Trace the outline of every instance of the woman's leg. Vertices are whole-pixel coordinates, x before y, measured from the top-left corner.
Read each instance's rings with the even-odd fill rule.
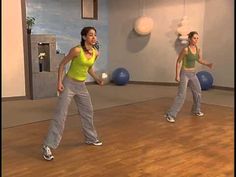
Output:
[[[44,144],[45,145],[51,148],[56,149],[58,146],[61,140],[64,129],[66,117],[67,117],[68,107],[74,94],[74,93],[70,87],[71,87],[70,81],[67,79],[65,79],[63,83],[64,85],[64,89],[62,93],[60,94],[56,109],[56,111],[54,117],[51,122],[47,136],[45,139]]]
[[[192,92],[193,98],[192,114],[193,113],[200,113],[201,111],[201,87],[198,79],[195,73],[194,76],[190,78],[189,86]]]
[[[78,108],[81,118],[82,128],[85,138],[86,142],[98,142],[97,133],[94,126],[93,119],[93,106],[91,100],[90,95],[86,87],[85,83],[82,83],[78,84],[77,92],[74,98]]]
[[[174,102],[171,107],[167,113],[169,115],[175,118],[176,117],[178,112],[179,112],[183,105],[185,100],[187,87],[188,82],[188,78],[185,72],[183,70],[180,74],[180,81],[178,89],[177,95],[174,101]]]

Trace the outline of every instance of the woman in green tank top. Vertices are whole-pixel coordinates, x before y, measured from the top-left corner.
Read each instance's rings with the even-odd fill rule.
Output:
[[[185,99],[187,88],[189,86],[192,92],[193,96],[193,102],[192,111],[193,115],[197,116],[201,116],[200,117],[204,115],[201,111],[200,107],[201,101],[201,87],[198,79],[196,75],[195,67],[195,63],[196,61],[201,64],[211,68],[213,64],[206,61],[202,59],[202,56],[200,50],[197,46],[197,44],[199,37],[197,32],[193,31],[188,34],[189,41],[189,45],[186,47],[182,49],[176,62],[176,73],[175,80],[179,83],[178,92],[173,104],[172,105],[165,115],[167,121],[171,122],[171,123],[175,122],[175,119],[183,104]]]
[[[43,158],[49,161],[54,159],[51,149],[55,149],[58,147],[61,140],[64,129],[66,119],[69,105],[73,97],[75,101],[81,118],[82,128],[86,144],[98,146],[103,144],[99,139],[93,123],[93,108],[90,96],[85,84],[85,81],[87,77],[87,73],[90,74],[99,85],[103,85],[103,81],[94,73],[93,65],[96,60],[98,56],[98,51],[96,48],[96,44],[97,40],[96,35],[96,29],[93,27],[84,27],[81,32],[81,41],[80,45],[73,48],[68,53],[61,62],[59,66],[58,73],[58,82],[57,89],[59,93],[59,98],[55,114],[53,118],[47,135],[43,143]],[[69,70],[64,78],[63,77],[64,66],[71,60],[71,64]]]

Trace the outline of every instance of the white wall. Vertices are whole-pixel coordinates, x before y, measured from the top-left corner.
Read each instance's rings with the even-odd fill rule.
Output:
[[[184,5],[183,0],[174,0],[170,1],[160,0],[159,1],[153,0],[146,0],[144,7],[140,0],[134,0],[130,1],[122,0],[118,1],[114,0],[109,0],[109,38],[110,42],[109,61],[109,68],[111,73],[116,67],[123,67],[127,68],[130,74],[130,80],[134,81],[167,82],[174,82],[175,74],[175,64],[180,48],[176,42],[177,38],[176,30],[179,25],[184,14]],[[185,13],[189,18],[192,29],[198,31],[201,37],[203,31],[203,26],[205,7],[205,0],[188,0],[185,6]],[[142,14],[143,8],[145,14],[154,20],[154,28],[150,36],[146,37],[138,36],[133,30],[134,20]],[[202,41],[201,39],[198,46],[202,47]]]
[[[176,42],[177,37],[176,30],[184,14],[184,8],[186,14],[189,18],[192,29],[198,32],[200,36],[199,46],[203,52],[203,57],[215,63],[212,71],[215,82],[214,85],[219,86],[233,87],[233,63],[234,59],[232,53],[233,41],[234,37],[232,31],[233,21],[233,0],[191,0],[185,1],[185,9],[183,0],[134,0],[130,1],[122,0],[109,0],[109,71],[111,72],[118,67],[123,67],[127,68],[130,74],[130,81],[160,82],[174,82],[175,72],[175,63],[179,52],[182,47]],[[133,25],[136,18],[143,14],[143,12],[154,20],[154,28],[150,36],[146,37],[139,37],[133,30]],[[207,67],[197,64],[197,70],[208,70]],[[218,59],[212,54],[217,50]],[[221,45],[227,43],[227,49]],[[230,66],[224,67],[223,62]],[[225,36],[225,30],[230,33]],[[216,32],[210,35],[215,28]],[[215,41],[210,37],[214,36]],[[227,75],[222,74],[224,71]],[[221,50],[218,46],[222,46]]]
[[[206,7],[204,29],[204,35],[203,52],[206,59],[210,60],[214,63],[214,67],[211,72],[214,77],[214,85],[226,87],[234,87],[234,0],[206,0]]]
[[[25,77],[24,62],[23,39],[22,25],[21,0],[3,0],[2,3],[2,97],[7,97],[24,96],[26,95],[25,90]]]

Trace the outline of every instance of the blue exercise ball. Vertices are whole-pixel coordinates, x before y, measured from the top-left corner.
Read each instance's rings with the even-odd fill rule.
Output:
[[[213,83],[213,78],[211,74],[209,72],[205,71],[201,71],[196,74],[200,83],[202,91],[203,90],[207,90],[211,88]]]
[[[112,81],[117,85],[124,85],[128,83],[129,79],[129,72],[124,68],[118,68],[114,70],[112,74]]]

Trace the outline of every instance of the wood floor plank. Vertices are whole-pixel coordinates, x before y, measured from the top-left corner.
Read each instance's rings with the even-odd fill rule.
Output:
[[[55,159],[50,162],[43,160],[40,149],[43,139],[47,132],[49,121],[38,122],[11,128],[3,129],[2,151],[3,177],[66,177],[230,177],[234,175],[234,115],[233,108],[206,104],[202,104],[202,109],[205,114],[204,118],[195,117],[190,114],[191,106],[191,102],[185,103],[174,124],[168,123],[163,117],[164,112],[168,109],[173,100],[168,98],[161,98],[148,101],[132,104],[114,107],[95,111],[95,124],[98,132],[104,144],[100,147],[84,145],[79,116],[74,116],[68,117],[62,141],[58,149],[54,150]]]

